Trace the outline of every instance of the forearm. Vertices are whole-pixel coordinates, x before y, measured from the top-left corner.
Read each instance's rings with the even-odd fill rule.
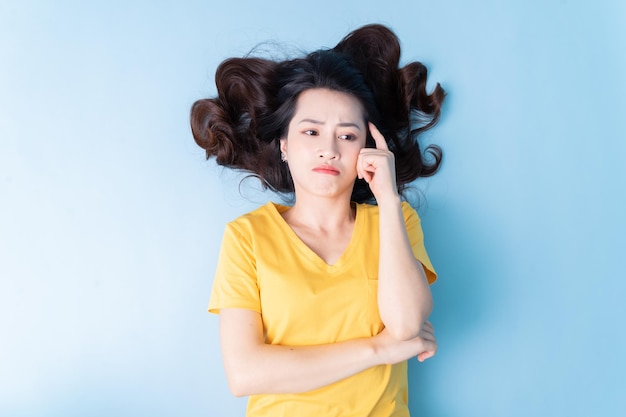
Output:
[[[378,291],[378,302],[381,319],[385,325],[390,334],[402,340],[406,340],[415,337],[419,332],[421,327],[430,314],[433,304],[430,288],[422,266],[415,258],[412,251],[406,229],[401,203],[399,197],[379,202],[380,224],[380,241]]]
[[[338,381],[378,364],[385,363],[385,349],[380,348],[390,341],[382,337],[356,339],[337,343],[311,346],[283,346],[264,343],[263,329],[260,314],[242,309],[225,309],[220,312],[220,339],[225,368],[231,391],[238,396],[257,394],[294,393],[309,391]],[[410,351],[406,357],[401,357],[399,361],[410,357]]]
[[[234,394],[240,396],[258,394],[280,394],[305,392],[328,385],[353,375],[377,364],[375,358],[375,351],[368,339],[356,339],[349,341],[332,344],[314,346],[294,347],[265,344],[260,344],[253,347],[244,355],[238,355],[238,362],[230,364],[231,371],[229,377],[229,383]]]

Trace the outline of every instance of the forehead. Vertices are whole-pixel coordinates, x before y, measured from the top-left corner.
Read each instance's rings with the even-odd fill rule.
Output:
[[[298,97],[294,114],[294,119],[301,116],[314,118],[324,121],[326,120],[341,119],[341,121],[364,122],[364,108],[360,101],[354,96],[347,93],[321,88],[304,90]]]

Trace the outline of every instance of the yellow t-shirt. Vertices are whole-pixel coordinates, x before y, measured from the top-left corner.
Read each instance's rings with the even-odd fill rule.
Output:
[[[379,316],[377,300],[377,285],[379,242],[379,213],[376,205],[357,204],[354,230],[348,247],[335,264],[329,265],[303,243],[279,214],[289,208],[273,203],[269,203],[227,224],[225,229],[209,306],[209,312],[218,313],[220,308],[243,308],[261,313],[267,343],[292,346],[318,345],[377,335],[384,327]],[[322,417],[408,416],[407,368],[406,361],[398,364],[376,366],[327,386],[306,393],[255,395],[249,397],[247,417],[272,416]],[[420,220],[414,209],[404,202],[402,206],[408,234],[414,255],[423,265],[430,283],[435,281],[436,275],[424,247]]]

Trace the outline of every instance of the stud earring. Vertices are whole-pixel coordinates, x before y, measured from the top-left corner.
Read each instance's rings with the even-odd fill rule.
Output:
[[[285,153],[283,152],[281,152],[281,160],[282,162],[286,162],[287,161],[287,157]]]

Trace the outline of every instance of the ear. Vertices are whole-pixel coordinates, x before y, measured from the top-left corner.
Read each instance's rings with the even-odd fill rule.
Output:
[[[280,150],[281,152],[286,154],[287,150],[287,140],[286,138],[282,138],[281,140],[280,138]]]

